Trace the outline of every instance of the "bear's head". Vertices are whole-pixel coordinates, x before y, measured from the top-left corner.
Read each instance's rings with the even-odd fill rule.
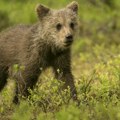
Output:
[[[49,44],[51,44],[56,47],[61,49],[65,49],[69,48],[72,44],[74,40],[74,38],[78,28],[78,21],[77,17],[78,11],[78,3],[74,1],[75,2],[73,2],[69,4],[64,8],[59,10],[54,10],[49,8],[45,6],[40,4],[36,7],[36,11],[40,22],[40,33],[44,40],[45,38],[47,42]]]

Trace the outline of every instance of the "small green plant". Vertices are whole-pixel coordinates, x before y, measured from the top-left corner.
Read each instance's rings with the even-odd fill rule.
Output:
[[[63,90],[61,89],[64,83],[60,81],[56,81],[58,80],[52,78],[50,79],[46,78],[48,79],[46,79],[43,81],[42,82],[42,83],[37,85],[34,90],[29,90],[31,94],[28,99],[29,103],[34,106],[36,106],[40,105],[40,107],[41,107],[43,111],[47,112],[49,111],[53,111],[53,112],[59,109],[59,106],[66,104],[68,104],[71,99],[70,94],[70,90],[68,86],[68,89]]]

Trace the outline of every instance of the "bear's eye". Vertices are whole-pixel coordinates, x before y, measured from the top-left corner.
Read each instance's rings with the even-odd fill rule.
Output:
[[[74,28],[74,23],[72,22],[71,21],[70,26],[73,30]]]
[[[58,23],[56,26],[57,30],[61,30],[62,26],[62,24]]]

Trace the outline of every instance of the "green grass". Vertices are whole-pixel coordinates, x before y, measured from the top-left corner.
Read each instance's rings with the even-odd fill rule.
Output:
[[[72,70],[74,75],[76,88],[77,88],[79,104],[73,101],[70,97],[70,93],[69,88],[65,91],[59,91],[63,83],[59,83],[58,81],[53,79],[53,75],[50,70],[45,71],[40,78],[39,82],[33,91],[30,90],[31,96],[26,100],[22,97],[20,105],[13,105],[12,100],[14,93],[15,84],[13,80],[9,80],[8,84],[4,90],[0,95],[0,120],[6,120],[10,119],[15,120],[74,120],[120,120],[120,51],[120,44],[119,40],[120,36],[119,32],[120,28],[120,5],[119,0],[112,0],[112,5],[110,6],[103,3],[98,0],[94,5],[87,0],[78,0],[80,9],[79,12],[80,25],[81,24],[79,36],[76,40],[73,46],[72,59]],[[12,0],[1,0],[0,3],[0,21],[0,29],[2,30],[6,27],[21,23],[31,24],[37,21],[37,18],[35,12],[35,7],[37,3],[41,3],[53,8],[60,8],[66,5],[72,0],[61,0],[57,1],[49,0]]]

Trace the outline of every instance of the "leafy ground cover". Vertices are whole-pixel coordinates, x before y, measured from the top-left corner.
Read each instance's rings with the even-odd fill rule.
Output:
[[[119,13],[120,9],[120,5],[119,0],[82,0],[78,0],[80,9],[79,12],[80,25],[79,32],[79,36],[76,40],[73,46],[72,61],[72,70],[74,75],[76,88],[77,88],[79,104],[71,100],[69,89],[61,92],[60,87],[64,84],[54,79],[50,69],[44,72],[40,78],[39,82],[33,91],[30,90],[31,96],[27,100],[21,99],[20,105],[16,105],[12,104],[12,99],[14,92],[15,84],[13,80],[9,80],[8,84],[4,90],[0,94],[0,120],[49,120],[120,120],[120,52],[119,54],[120,48],[120,15]],[[51,0],[33,0],[35,1],[29,0],[0,0],[0,30],[2,30],[9,26],[15,25],[21,23],[30,24],[34,23],[37,19],[34,13],[34,9],[36,4],[40,2],[49,6],[53,8],[61,8],[72,0],[49,1]]]

